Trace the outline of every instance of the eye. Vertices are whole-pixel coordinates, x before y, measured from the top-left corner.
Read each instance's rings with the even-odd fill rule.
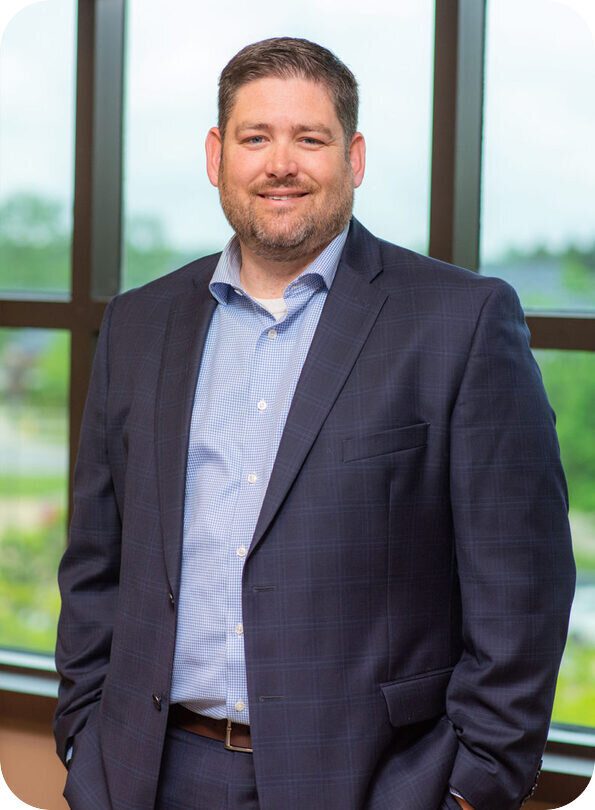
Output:
[[[249,145],[259,145],[264,143],[264,136],[260,135],[247,136],[249,137],[244,138],[242,142]]]
[[[309,146],[316,146],[323,145],[323,141],[314,137],[308,136],[301,139],[303,143]]]

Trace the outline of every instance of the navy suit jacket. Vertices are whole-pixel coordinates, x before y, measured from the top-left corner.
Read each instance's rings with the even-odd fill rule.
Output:
[[[529,345],[529,336],[516,295],[506,283],[446,265],[377,239],[354,221],[297,387],[243,574],[243,618],[255,769],[261,810],[432,810],[457,806],[447,792],[449,783],[479,810],[514,810],[533,786],[544,746],[574,586],[566,491],[553,419]],[[148,810],[154,806],[167,721],[180,571],[186,457],[191,411],[203,344],[215,303],[207,288],[219,256],[209,256],[114,300],[108,305],[98,345],[79,449],[71,539],[59,570],[63,600],[56,660],[62,679],[55,729],[60,757],[75,743],[65,794],[75,810]]]

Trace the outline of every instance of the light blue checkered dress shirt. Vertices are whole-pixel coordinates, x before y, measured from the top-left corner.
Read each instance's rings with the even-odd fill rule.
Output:
[[[182,562],[177,633],[172,682],[171,703],[179,702],[198,713],[248,724],[249,714],[244,653],[244,634],[251,631],[242,621],[241,586],[243,566],[266,491],[292,398],[347,236],[347,227],[283,292],[288,313],[278,321],[240,286],[241,255],[237,238],[233,238],[222,253],[209,287],[218,303],[208,331],[193,406],[187,464]]]

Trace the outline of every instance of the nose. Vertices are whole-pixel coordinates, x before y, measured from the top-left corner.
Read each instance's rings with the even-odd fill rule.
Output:
[[[295,177],[298,173],[298,166],[293,154],[290,146],[282,144],[275,144],[269,153],[268,160],[265,167],[265,171],[269,177],[285,178],[286,177]]]

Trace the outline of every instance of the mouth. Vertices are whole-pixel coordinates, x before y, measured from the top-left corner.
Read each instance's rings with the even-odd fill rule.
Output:
[[[279,193],[268,193],[266,192],[258,194],[259,197],[266,200],[283,202],[296,200],[304,197],[308,195],[308,192],[301,192]]]

